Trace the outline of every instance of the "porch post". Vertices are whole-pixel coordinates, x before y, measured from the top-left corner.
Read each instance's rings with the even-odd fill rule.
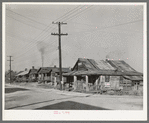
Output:
[[[57,85],[56,78],[57,77],[54,77],[54,87],[55,89]]]
[[[136,85],[138,91],[138,82],[136,82]]]
[[[98,90],[98,82],[99,84],[98,80],[99,82],[99,77],[97,77],[95,84],[96,82],[96,90]]]
[[[62,91],[64,88],[64,77],[62,75]]]
[[[42,72],[42,80],[44,80],[44,74]]]
[[[77,76],[74,76],[74,90],[78,89],[77,88]]]
[[[103,88],[103,84],[102,83],[103,79],[101,74],[100,79],[100,90],[104,89]]]
[[[53,79],[53,75],[51,71],[51,82],[53,82],[52,77]]]
[[[86,74],[86,91],[89,91],[88,82],[88,76]]]
[[[45,75],[45,83],[47,83],[47,72]]]

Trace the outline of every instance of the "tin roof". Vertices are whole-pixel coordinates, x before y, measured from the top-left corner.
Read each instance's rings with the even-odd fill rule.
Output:
[[[131,69],[128,71],[123,71],[119,70],[116,66],[111,65],[108,61],[101,60],[87,59],[83,58],[79,58],[72,70],[72,71],[68,73],[64,73],[63,76],[67,76],[82,75],[112,75],[121,76],[119,75],[127,76],[125,75],[130,76],[135,76],[142,75],[142,74],[136,71],[131,71]]]
[[[138,72],[134,69],[124,61],[122,60],[106,60],[107,62],[113,66],[113,67],[118,68],[119,71],[125,71],[134,72]]]

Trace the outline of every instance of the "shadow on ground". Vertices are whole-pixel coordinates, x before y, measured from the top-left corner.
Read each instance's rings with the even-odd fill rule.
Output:
[[[5,93],[12,93],[18,91],[25,91],[30,89],[18,88],[5,88]]]
[[[34,109],[37,110],[63,110],[61,109],[66,110],[110,110],[108,109],[107,109],[99,107],[89,105],[76,102],[70,101],[64,101],[66,102],[62,102],[55,104],[46,106]]]

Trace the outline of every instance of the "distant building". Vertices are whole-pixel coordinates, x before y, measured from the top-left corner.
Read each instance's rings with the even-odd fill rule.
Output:
[[[44,81],[50,82],[54,82],[54,77],[56,77],[58,82],[59,80],[59,76],[58,78],[59,75],[59,68],[55,66],[53,67],[43,67],[39,68],[37,72],[38,74],[38,81],[42,81],[46,82]],[[70,70],[69,68],[62,68],[62,73],[66,73],[71,71]]]
[[[19,82],[28,82],[29,76],[29,72],[26,67],[25,70],[22,72],[16,75],[16,81]]]
[[[29,82],[37,82],[38,80],[38,73],[37,72],[38,70],[34,68],[34,67],[33,65],[31,70],[30,68],[28,75],[29,73]]]

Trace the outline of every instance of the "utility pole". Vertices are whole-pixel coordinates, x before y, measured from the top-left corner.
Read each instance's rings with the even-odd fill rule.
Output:
[[[6,56],[11,58],[9,59],[11,60],[6,60],[9,61],[10,61],[10,84],[11,82],[11,61],[14,61],[10,59],[12,58],[11,57],[13,56]]]
[[[60,77],[60,91],[62,88],[62,83],[61,85],[62,79],[62,68],[61,64],[62,66],[61,53],[61,36],[65,35],[69,35],[67,33],[65,34],[61,33],[61,26],[62,24],[66,24],[68,23],[59,22],[55,22],[57,23],[52,22],[52,24],[58,24],[59,32],[60,33],[51,33],[51,35],[58,35],[59,37],[59,68],[60,72],[59,70],[60,75],[59,73]]]

